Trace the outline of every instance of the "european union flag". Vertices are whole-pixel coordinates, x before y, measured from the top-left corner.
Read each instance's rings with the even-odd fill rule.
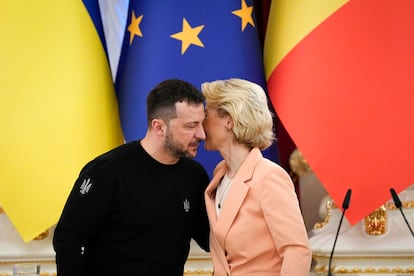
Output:
[[[120,109],[121,122],[126,141],[131,141],[144,136],[147,127],[145,107],[147,93],[160,82],[166,79],[176,78],[185,80],[200,88],[202,82],[235,77],[249,80],[261,84],[266,91],[266,86],[261,47],[255,23],[253,1],[247,0],[211,0],[207,1],[195,0],[155,0],[137,1],[131,0],[129,6],[126,27],[116,80],[116,87]],[[196,159],[202,163],[210,174],[218,161],[222,159],[217,152],[208,152],[201,146]],[[272,149],[266,156],[273,160],[278,160],[278,150]]]

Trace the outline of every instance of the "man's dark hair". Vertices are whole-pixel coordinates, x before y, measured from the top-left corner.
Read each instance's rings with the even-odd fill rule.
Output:
[[[201,92],[198,89],[188,82],[177,79],[168,79],[160,83],[148,94],[146,102],[147,118],[148,125],[150,126],[152,120],[156,118],[162,119],[167,122],[176,116],[176,111],[175,104],[178,102],[186,102],[189,104],[204,104],[205,99]]]

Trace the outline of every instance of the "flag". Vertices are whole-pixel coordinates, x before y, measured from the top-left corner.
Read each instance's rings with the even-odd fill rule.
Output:
[[[283,0],[272,2],[264,50],[266,75],[270,97],[277,113],[298,148],[335,202],[340,206],[349,187],[352,191],[350,206],[346,216],[351,224],[355,224],[391,198],[389,191],[392,186],[399,192],[414,183],[414,172],[411,161],[414,151],[412,140],[414,133],[414,79],[412,75],[414,68],[414,1],[368,0],[354,1],[334,0],[330,1],[312,0],[291,1]]]
[[[122,127],[126,141],[136,140],[144,136],[147,127],[145,102],[147,94],[160,82],[166,79],[176,78],[185,80],[199,88],[203,82],[236,77],[246,79],[257,83],[266,89],[262,51],[255,22],[253,1],[239,0],[222,1],[218,0],[205,1],[197,0],[148,0],[146,1],[130,1],[124,39],[117,73],[116,84]],[[221,159],[217,152],[208,152],[201,146],[196,159],[202,163],[211,176],[214,167]],[[277,159],[277,152],[274,148],[268,151],[267,156],[273,160]]]
[[[0,204],[25,242],[29,241],[55,224],[60,216],[65,201],[82,166],[93,157],[123,142],[115,93],[106,55],[95,27],[82,1],[65,0],[27,1],[5,0],[0,11],[0,32],[3,36],[0,48],[1,71],[0,78],[0,124],[2,131],[0,138]]]

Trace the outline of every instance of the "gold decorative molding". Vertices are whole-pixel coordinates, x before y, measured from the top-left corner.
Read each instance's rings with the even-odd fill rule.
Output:
[[[335,275],[356,273],[361,274],[391,274],[395,275],[395,273],[404,274],[410,274],[410,275],[414,273],[414,266],[406,267],[405,268],[398,266],[387,265],[383,265],[379,268],[371,267],[359,267],[354,265],[353,267],[336,266],[332,266],[331,269]],[[355,261],[361,261],[374,260],[379,261],[384,264],[389,263],[392,261],[409,261],[410,263],[414,263],[414,256],[339,256],[333,258],[338,260]],[[322,265],[315,265],[312,270],[314,272],[317,274],[321,274],[322,273],[326,275],[328,271],[328,266],[324,264]],[[316,254],[312,255],[316,259],[323,259],[327,262],[330,256],[323,256]]]
[[[183,276],[210,276],[214,273],[212,269],[207,270],[199,269],[192,270],[188,269],[186,269]],[[6,262],[2,261],[4,262],[0,262],[0,265],[12,265],[26,263],[33,263],[31,262],[25,262],[21,261],[11,262]],[[41,271],[39,275],[42,276],[57,276],[56,272],[53,272]],[[55,264],[55,261],[49,260],[45,260],[41,261],[36,261],[35,263],[40,265],[45,264]],[[11,276],[14,274],[7,272],[0,272],[0,276]],[[196,259],[199,260],[201,259]],[[205,259],[208,260],[210,259]]]
[[[328,200],[327,202],[326,200],[326,205],[327,213],[323,222],[317,223],[315,223],[313,228],[315,229],[319,229],[323,228],[327,223],[328,225],[329,220],[331,216],[331,211],[333,207],[333,203],[334,204],[332,200]]]
[[[213,272],[213,270],[185,270],[184,272],[184,276],[211,276]]]
[[[213,272],[213,270],[203,270],[197,269],[199,270],[185,270],[184,272],[184,276],[211,276]],[[41,271],[39,275],[42,276],[57,276],[57,273],[55,272],[51,272]],[[0,276],[12,276],[12,273],[4,272],[0,272]]]
[[[213,270],[200,270],[190,271],[186,270],[184,273],[184,276],[211,276],[213,272]],[[49,273],[51,272],[40,272],[39,276],[57,276],[57,273],[55,272]],[[12,276],[12,274],[5,272],[0,272],[0,276]]]
[[[364,229],[367,234],[371,236],[380,236],[385,234],[388,228],[388,210],[396,210],[395,206],[392,204],[395,208],[390,208],[390,204],[386,205],[382,205],[364,218]],[[327,213],[323,222],[316,223],[312,229],[320,229],[324,227],[328,223],[330,218],[332,214],[332,209],[339,208],[331,199],[326,202]],[[410,206],[409,203],[405,205]]]
[[[34,240],[42,240],[48,237],[49,233],[49,231],[47,228],[47,230],[43,232],[34,238]]]
[[[383,235],[387,232],[388,212],[386,211],[393,211],[397,210],[397,209],[394,203],[389,202],[383,205],[382,205],[364,218],[364,223],[365,231],[368,235],[373,236],[378,236]],[[323,222],[319,222],[314,225],[313,229],[320,229],[324,227],[328,223],[331,216],[332,210],[339,208],[332,199],[331,199],[326,202],[326,207],[327,213]],[[414,201],[403,201],[402,204],[402,208],[408,209],[410,208],[414,208]]]
[[[296,175],[301,176],[311,173],[312,171],[308,163],[304,158],[300,151],[297,149],[295,149],[290,156],[289,161],[290,167],[291,169]]]
[[[336,275],[346,274],[346,275],[358,273],[356,274],[390,274],[394,276],[396,272],[397,274],[401,276],[405,274],[409,275],[413,275],[414,271],[414,267],[402,268],[397,266],[397,267],[384,266],[379,268],[370,267],[366,268],[354,267],[350,268],[342,267],[335,268],[337,267],[331,267],[331,271]],[[317,274],[321,274],[320,273],[325,275],[328,271],[328,267],[327,266],[324,266],[320,267],[316,267],[312,270]]]
[[[402,207],[403,209],[407,209],[414,208],[414,201],[405,201],[403,202],[402,203]],[[388,202],[385,206],[387,210],[394,210],[398,209],[395,205],[394,203],[390,202]]]
[[[364,223],[365,231],[368,235],[373,236],[379,236],[383,235],[387,232],[388,224],[388,216],[386,207],[383,204],[382,206],[364,218]]]
[[[192,268],[186,268],[184,272],[184,276],[211,276],[213,272],[213,270],[208,268],[212,267],[211,261],[211,257],[209,255],[203,256],[192,256],[190,255],[187,260],[186,265],[187,265]],[[203,262],[203,265],[199,264]],[[204,269],[200,268],[203,267]]]
[[[184,272],[184,276],[211,276],[213,272],[213,270],[195,270],[193,271],[187,270]],[[57,276],[57,273],[55,272],[47,272],[43,271],[38,275],[43,276]],[[0,272],[0,276],[12,276],[12,274],[5,272]]]
[[[367,216],[364,219],[365,232],[371,236],[377,236],[384,235],[387,230],[387,216],[388,216],[386,207],[383,205],[377,209]],[[323,222],[315,223],[313,229],[320,229],[324,227],[328,223],[330,218],[332,214],[332,210],[339,207],[331,200],[327,200],[326,205],[327,213]]]

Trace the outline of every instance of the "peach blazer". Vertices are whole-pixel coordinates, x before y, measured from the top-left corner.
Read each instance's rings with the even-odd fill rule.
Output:
[[[280,275],[285,276],[308,276],[311,265],[312,255],[306,230],[293,184],[288,174],[277,164],[263,157],[259,149],[255,147],[241,166],[234,178],[227,197],[221,209],[220,215],[217,219],[215,204],[215,191],[226,170],[226,164],[224,160],[216,166],[213,177],[205,192],[206,206],[211,228],[210,237],[210,251],[214,269],[214,276],[222,276],[226,275],[239,276],[243,275],[266,276]]]

